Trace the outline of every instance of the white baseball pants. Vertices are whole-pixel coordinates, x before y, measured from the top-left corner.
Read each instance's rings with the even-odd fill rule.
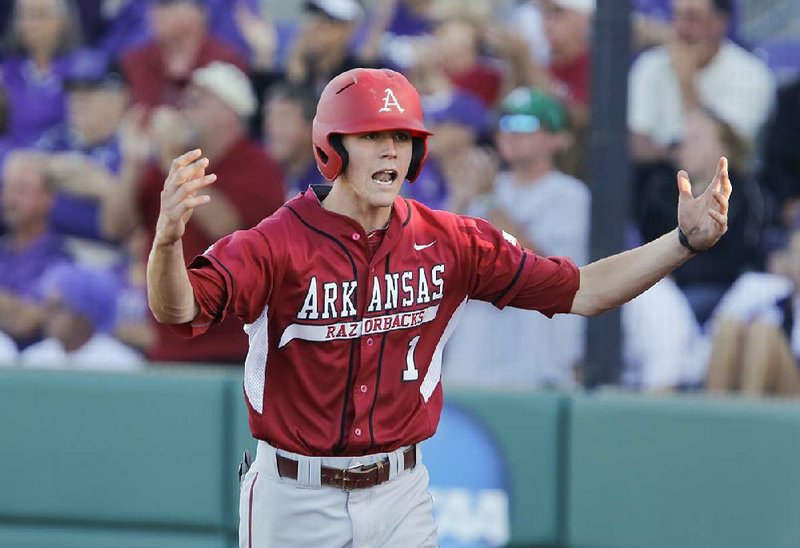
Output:
[[[240,501],[239,548],[297,547],[308,548],[390,548],[437,547],[437,534],[432,512],[432,500],[428,490],[428,472],[422,463],[420,449],[417,445],[417,464],[412,470],[403,470],[403,447],[393,452],[357,457],[308,457],[277,449],[259,440],[256,459],[242,481]],[[390,461],[390,479],[382,484],[366,489],[347,491],[334,487],[320,485],[320,466],[343,468],[370,464],[388,456]],[[276,453],[298,460],[298,480],[281,478],[277,472]]]

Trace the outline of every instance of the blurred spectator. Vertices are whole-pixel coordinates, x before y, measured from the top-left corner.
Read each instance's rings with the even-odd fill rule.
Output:
[[[589,100],[590,84],[590,46],[591,24],[596,0],[542,0],[538,3],[542,30],[547,46],[547,60],[542,62],[543,55],[531,55],[526,41],[522,40],[519,34],[506,27],[494,28],[490,34],[492,47],[510,64],[516,74],[515,78],[522,85],[533,86],[559,98],[566,106],[569,113],[572,138],[567,148],[558,160],[558,167],[570,175],[581,177],[585,175],[584,161],[590,110]]]
[[[566,108],[556,99],[532,88],[517,88],[501,103],[497,137],[498,150],[510,169],[499,174],[490,195],[476,198],[468,212],[485,218],[517,240],[520,245],[544,256],[568,256],[579,265],[587,264],[588,256],[590,193],[584,183],[555,169],[554,157],[564,145],[567,120]],[[452,384],[515,387],[571,386],[575,384],[575,369],[583,355],[585,318],[565,314],[551,319],[529,311],[506,309],[501,313],[489,304],[481,302],[468,302],[460,323],[449,342],[445,356],[445,379]]]
[[[284,82],[271,88],[264,112],[263,125],[263,134],[268,152],[276,159],[281,166],[286,182],[287,198],[293,197],[299,192],[306,190],[310,184],[322,184],[327,182],[317,168],[311,144],[312,123],[316,110],[317,97],[308,88]]]
[[[487,33],[488,44],[490,48],[499,48],[498,52],[508,54],[516,50],[515,43],[520,46],[520,61],[530,65],[531,59],[535,65],[546,65],[550,58],[550,48],[545,35],[543,18],[539,0],[521,0],[511,7],[499,26],[495,24],[490,27]],[[522,79],[514,82],[516,87],[525,84],[530,79]],[[513,47],[511,51],[506,50],[509,45]]]
[[[356,67],[383,67],[391,65],[381,58],[369,59],[362,58],[352,47],[356,30],[365,13],[358,0],[305,0],[301,22],[288,38],[288,47],[280,44],[278,27],[273,22],[251,10],[239,9],[237,13],[237,22],[253,53],[252,75],[254,87],[258,95],[259,105],[264,105],[273,85],[286,83],[305,88],[317,97],[326,84],[337,74]],[[264,113],[259,112],[255,118],[256,125],[263,119]]]
[[[800,157],[797,146],[800,141],[800,78],[792,83],[788,84],[779,91],[776,108],[766,128],[761,163],[760,180],[771,193],[771,197],[775,200],[772,222],[788,229],[797,226],[800,221]]]
[[[162,105],[175,105],[182,91],[188,83],[193,70],[215,61],[220,61],[233,64],[243,70],[247,70],[246,61],[230,46],[210,35],[208,27],[208,12],[203,0],[149,0],[149,12],[153,38],[144,44],[124,54],[121,61],[124,75],[130,86],[131,98],[134,103],[151,107]]]
[[[0,137],[0,148],[18,148],[31,146],[48,129],[63,122],[65,117],[65,99],[63,85],[63,77],[69,65],[69,53],[79,41],[80,32],[71,10],[72,4],[70,0],[15,0],[11,31],[5,38],[4,56],[0,64],[0,82],[7,93],[9,120],[6,134]]]
[[[48,153],[42,155],[42,166],[48,178],[55,182],[59,191],[51,218],[52,229],[60,233],[94,239],[101,239],[100,212],[103,196],[117,189],[116,179],[122,160],[116,131],[129,101],[126,88],[119,73],[108,69],[105,56],[98,51],[84,50],[73,55],[73,61],[65,76],[68,98],[67,122],[45,133],[37,143],[37,148]]]
[[[101,49],[115,59],[130,48],[140,45],[150,38],[153,33],[148,20],[148,3],[154,0],[77,0],[80,10],[81,19],[87,44]],[[246,43],[241,35],[235,22],[230,0],[203,0],[208,12],[208,19],[211,34],[233,47],[241,56],[246,57],[250,53]],[[260,4],[258,0],[236,0],[235,5],[258,11]]]
[[[378,0],[373,5],[368,23],[365,27],[365,37],[360,49],[362,57],[373,61],[381,57],[386,58],[396,66],[402,68],[407,67],[413,60],[415,44],[418,38],[429,35],[433,32],[434,24],[430,17],[430,9],[434,0]]]
[[[131,370],[145,365],[142,357],[113,336],[116,307],[116,286],[110,274],[103,271],[75,265],[63,265],[50,270],[43,281],[43,290],[46,307],[44,322],[45,339],[30,346],[21,353],[19,361],[22,366],[39,368],[102,369]]]
[[[583,178],[586,174],[585,161],[590,111],[590,46],[591,22],[595,6],[595,0],[542,0],[542,6],[545,35],[550,48],[550,60],[546,71],[535,71],[532,84],[543,89],[560,98],[566,105],[570,116],[572,139],[559,166],[564,172]]]
[[[475,195],[489,193],[497,168],[494,155],[479,144],[489,131],[489,112],[482,102],[471,94],[455,91],[426,97],[423,104],[427,123],[433,134],[428,140],[428,158],[416,182],[404,186],[405,195],[436,209],[443,209],[462,213]]]
[[[704,386],[709,350],[708,343],[685,296],[670,277],[666,277],[634,299],[622,306],[621,311],[623,366],[622,383],[625,387],[648,392],[668,392],[698,388]]]
[[[669,159],[672,145],[680,139],[684,129],[686,113],[696,109],[707,109],[731,126],[742,137],[752,144],[771,107],[774,93],[774,82],[767,66],[762,60],[725,38],[732,9],[732,0],[675,0],[672,23],[675,37],[671,43],[645,52],[635,62],[629,75],[629,99],[628,122],[632,137],[632,154],[637,162],[653,162]]]
[[[360,58],[351,48],[352,41],[359,22],[363,19],[364,13],[360,4],[355,0],[307,0],[302,21],[296,36],[292,43],[283,67],[285,78],[298,85],[304,85],[318,94],[333,76],[350,69],[361,66],[383,66],[389,64],[379,58],[368,60]]]
[[[418,48],[416,63],[435,64],[444,71],[456,89],[473,94],[490,107],[496,104],[504,91],[504,75],[499,65],[482,55],[481,47],[485,30],[491,17],[491,6],[488,0],[474,0],[468,3],[463,3],[456,0],[435,0],[430,13],[435,22],[434,39],[429,43],[422,42]]]
[[[246,75],[233,65],[218,62],[195,70],[180,102],[180,111],[165,106],[155,110],[148,125],[143,125],[144,117],[136,110],[126,119],[122,137],[124,156],[121,191],[110,196],[104,214],[106,229],[111,236],[126,237],[140,226],[147,232],[146,249],[151,247],[160,206],[160,196],[168,168],[173,158],[192,148],[200,148],[210,161],[207,172],[217,174],[217,182],[206,192],[213,197],[211,202],[195,210],[182,241],[187,262],[203,252],[219,238],[238,229],[250,228],[279,208],[284,202],[285,192],[279,166],[263,149],[261,145],[247,137],[246,120],[254,112],[256,99]],[[152,359],[162,361],[210,361],[242,364],[247,350],[247,340],[239,321],[232,317],[202,341],[179,338],[168,326],[157,324],[158,341],[148,355]]]
[[[708,372],[708,389],[713,392],[740,391],[749,395],[773,394],[800,396],[800,372],[797,359],[800,354],[800,322],[795,321],[798,316],[797,288],[800,281],[800,231],[794,230],[787,249],[777,250],[770,264],[769,273],[746,273],[740,277],[726,294],[714,315],[712,350]]]
[[[588,243],[590,194],[584,182],[556,170],[555,158],[568,142],[568,120],[566,110],[562,103],[553,97],[533,88],[518,88],[508,95],[501,105],[497,136],[497,148],[509,169],[498,176],[494,186],[494,201],[487,211],[487,218],[497,226],[517,235],[521,245],[543,255],[568,255],[579,265],[586,264],[588,257]]]
[[[747,156],[747,147],[742,138],[726,123],[705,112],[693,111],[686,116],[684,135],[676,150],[677,166],[688,171],[695,197],[703,192],[713,178],[716,164],[721,155],[729,157],[729,172],[731,180],[736,182],[736,192],[729,200],[728,231],[723,239],[713,248],[687,262],[673,273],[673,278],[686,295],[701,324],[705,323],[718,301],[742,271],[760,268],[762,261],[760,249],[763,224],[763,197],[757,184],[749,175],[742,160]],[[642,237],[648,242],[676,227],[675,205],[678,196],[675,165],[664,164],[651,172],[649,178],[644,181],[635,202],[636,213]]]
[[[545,73],[535,75],[542,81],[534,80],[533,84],[561,99],[566,105],[569,111],[573,129],[587,126],[590,85],[589,79],[590,69],[590,43],[591,21],[594,11],[595,0],[543,0],[541,4],[545,35],[550,48],[550,61]]]
[[[131,47],[141,45],[152,35],[147,18],[149,0],[69,0],[76,4],[79,22],[83,37],[84,44],[89,47],[100,49],[114,59]],[[230,0],[204,0],[208,8],[211,32],[240,51],[243,56],[249,54],[249,49],[235,22]],[[13,1],[0,2],[0,33],[7,30],[7,21],[11,16]],[[243,6],[251,10],[259,10],[261,2],[257,0],[236,0],[237,7]]]
[[[47,271],[54,266],[71,260],[62,238],[50,231],[49,218],[54,199],[54,188],[39,168],[36,156],[23,151],[16,151],[9,155],[3,167],[3,183],[0,195],[3,220],[8,232],[0,239],[0,330],[11,336],[21,349],[39,338],[44,312],[40,302],[40,281]]]

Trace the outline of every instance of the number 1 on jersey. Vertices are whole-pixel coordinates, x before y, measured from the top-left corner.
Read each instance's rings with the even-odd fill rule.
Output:
[[[409,343],[409,347],[406,358],[406,369],[403,370],[403,382],[418,380],[419,374],[414,362],[414,352],[420,338],[417,334]]]

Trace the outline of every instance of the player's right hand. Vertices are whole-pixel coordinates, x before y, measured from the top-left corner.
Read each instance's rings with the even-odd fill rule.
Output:
[[[216,174],[206,174],[205,170],[209,163],[208,159],[203,157],[200,149],[195,149],[173,160],[161,194],[161,206],[156,228],[155,245],[172,245],[181,239],[185,231],[185,227],[193,212],[194,208],[210,202],[210,196],[196,193],[214,182],[216,178]]]

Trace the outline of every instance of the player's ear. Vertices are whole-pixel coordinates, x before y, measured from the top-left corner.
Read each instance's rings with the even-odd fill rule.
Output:
[[[349,156],[347,151],[343,143],[343,139],[341,134],[332,134],[329,138],[329,142],[334,150],[340,157],[342,162],[340,174],[346,171],[349,161]]]

